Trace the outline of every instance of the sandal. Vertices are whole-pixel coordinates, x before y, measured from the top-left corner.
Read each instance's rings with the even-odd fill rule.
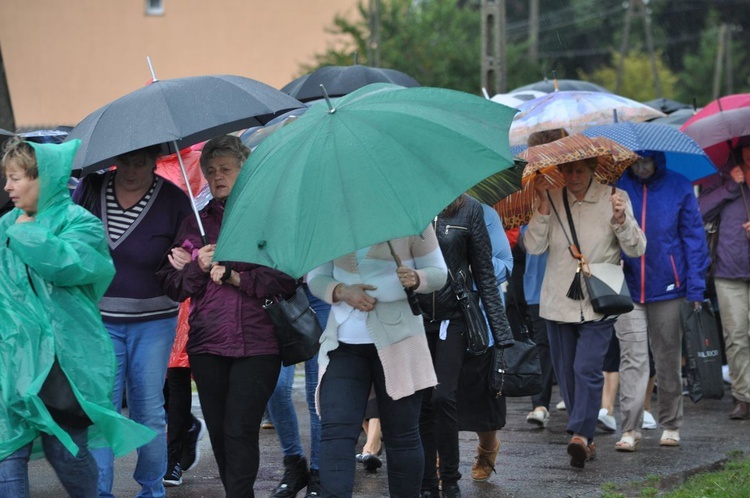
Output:
[[[668,446],[673,447],[680,446],[680,438],[678,430],[664,430],[660,440],[660,446]]]
[[[579,436],[573,436],[567,446],[567,453],[571,456],[570,465],[577,468],[584,468],[586,462],[590,456],[590,449],[586,440]]]
[[[616,451],[629,452],[634,452],[638,449],[641,439],[638,434],[633,431],[628,431],[622,434],[621,438],[615,445]]]

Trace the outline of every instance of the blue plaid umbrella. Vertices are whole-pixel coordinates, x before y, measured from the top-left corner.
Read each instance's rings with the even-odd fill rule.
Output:
[[[613,124],[592,126],[581,133],[589,137],[601,136],[608,138],[634,151],[660,151],[665,153],[667,168],[681,174],[693,182],[718,172],[716,168],[700,146],[692,138],[670,126],[651,123],[618,122]]]

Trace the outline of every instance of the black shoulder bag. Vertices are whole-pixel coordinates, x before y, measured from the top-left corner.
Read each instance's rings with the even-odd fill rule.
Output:
[[[311,307],[302,285],[298,285],[294,293],[289,296],[268,296],[263,306],[274,326],[279,344],[280,353],[283,365],[287,366],[306,361],[312,358],[318,353],[320,345],[320,338],[323,332],[315,313]]]
[[[463,270],[459,270],[458,275],[454,275],[450,270],[448,272],[452,288],[459,302],[463,315],[466,327],[467,352],[474,355],[480,355],[485,353],[489,348],[489,332],[488,325],[479,304],[479,297],[478,293],[469,289],[467,283],[467,278]]]

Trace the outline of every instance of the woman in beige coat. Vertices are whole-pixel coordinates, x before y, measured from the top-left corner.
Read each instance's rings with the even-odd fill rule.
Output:
[[[525,247],[530,254],[540,254],[550,248],[540,299],[540,316],[547,321],[551,357],[562,395],[570,415],[567,431],[573,436],[567,448],[573,467],[583,468],[586,461],[594,458],[596,449],[593,440],[601,398],[603,382],[602,368],[604,356],[612,336],[616,317],[595,313],[584,285],[582,300],[573,300],[566,296],[579,262],[569,252],[570,243],[563,230],[570,234],[563,198],[567,196],[580,250],[590,263],[620,263],[621,251],[632,258],[644,254],[646,242],[645,237],[634,218],[628,195],[619,188],[613,195],[610,187],[594,181],[593,176],[597,163],[596,157],[558,165],[567,186],[563,189],[550,190],[550,185],[541,174],[535,182],[536,209],[524,238]],[[560,222],[553,212],[553,205],[560,217]]]

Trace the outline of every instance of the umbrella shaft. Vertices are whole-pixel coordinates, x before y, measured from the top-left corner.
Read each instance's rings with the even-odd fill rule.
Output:
[[[186,185],[186,188],[193,212],[196,218],[197,223],[203,243],[207,246],[208,242],[205,232],[198,210],[186,170],[176,141],[173,142],[174,147],[177,152],[177,156],[181,172]]]

